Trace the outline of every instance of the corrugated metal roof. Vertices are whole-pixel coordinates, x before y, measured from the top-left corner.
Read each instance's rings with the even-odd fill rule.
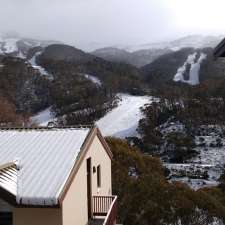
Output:
[[[0,187],[1,187],[6,190],[12,194],[16,196],[17,192],[17,182],[18,172],[17,168],[15,164],[8,166],[0,170]]]
[[[50,129],[4,130],[0,130],[0,166],[12,162],[17,161],[17,170],[13,169],[5,172],[2,176],[6,176],[9,172],[13,174],[13,180],[11,177],[4,185],[0,185],[11,193],[16,195],[17,202],[19,203],[31,205],[53,205],[57,204],[59,195],[71,171],[82,146],[91,128],[65,128],[63,129],[55,128]],[[15,179],[15,173],[17,176],[17,183]]]

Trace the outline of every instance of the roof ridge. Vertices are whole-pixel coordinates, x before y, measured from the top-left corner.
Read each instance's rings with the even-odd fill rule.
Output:
[[[94,125],[77,125],[73,126],[54,126],[50,127],[46,126],[32,127],[21,127],[23,126],[19,127],[0,127],[0,131],[3,130],[1,131],[14,130],[29,130],[27,131],[32,130],[54,130],[59,129],[57,130],[64,129],[83,129],[88,128],[90,129],[96,126]]]

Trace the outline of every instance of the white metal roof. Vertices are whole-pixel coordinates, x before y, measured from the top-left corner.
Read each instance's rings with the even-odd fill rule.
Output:
[[[16,196],[17,203],[32,205],[53,205],[57,204],[59,195],[71,171],[83,144],[91,128],[52,128],[50,129],[24,129],[18,130],[9,129],[11,130],[0,129],[0,166],[12,162],[17,162],[17,168],[14,167],[5,171],[5,173],[0,173],[0,186]],[[1,182],[2,177],[9,177],[3,182]],[[13,176],[7,176],[10,172]]]

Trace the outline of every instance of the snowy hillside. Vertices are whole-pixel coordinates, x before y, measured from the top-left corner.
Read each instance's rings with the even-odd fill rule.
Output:
[[[225,128],[224,126],[212,125],[205,125],[196,130],[198,135],[195,135],[195,145],[194,149],[198,154],[185,162],[181,163],[164,163],[165,167],[170,171],[169,179],[173,181],[179,181],[183,182],[187,184],[194,189],[198,189],[204,187],[209,187],[218,185],[218,180],[223,172],[225,164],[225,151],[224,153],[225,140],[224,136]],[[174,130],[181,132],[185,132],[184,126],[178,123],[166,123],[166,127],[163,128],[164,134],[171,132],[174,132]]]
[[[142,107],[146,104],[151,102],[151,98],[146,96],[133,96],[125,94],[119,94],[118,96],[120,99],[118,106],[108,113],[102,118],[96,122],[97,126],[99,127],[104,136],[111,136],[123,138],[131,136],[137,136],[137,131],[136,131],[139,121],[142,117],[141,110],[140,112],[140,107]],[[56,119],[49,108],[45,110],[32,117],[31,120],[32,122],[37,124],[40,126],[47,126],[51,122],[55,121]]]
[[[48,108],[42,111],[30,118],[30,120],[31,122],[40,126],[46,126],[50,123],[48,122],[53,122],[55,119],[55,117],[51,110],[51,108]]]
[[[55,41],[45,41],[32,39],[26,38],[15,37],[11,36],[6,36],[8,37],[0,37],[0,54],[13,56],[17,57],[24,58],[26,57],[29,50],[33,48],[38,46],[45,47],[51,44],[58,43],[60,42]]]
[[[87,74],[83,75],[85,76],[85,78],[89,80],[98,86],[101,86],[102,84],[101,80],[95,76]]]
[[[199,75],[201,64],[207,57],[208,56],[204,53],[201,53],[199,56],[197,52],[194,53],[188,56],[187,60],[182,67],[178,68],[176,75],[175,75],[173,80],[176,82],[181,82],[186,83],[192,85],[198,85],[199,83]],[[185,72],[188,76],[188,79],[185,79],[184,74],[185,76]]]
[[[175,40],[164,42],[153,43],[141,45],[133,46],[125,46],[111,47],[101,48],[96,50],[90,53],[96,56],[112,62],[121,62],[129,64],[138,67],[136,68],[141,68],[153,62],[160,57],[180,50],[186,48],[200,49],[209,48],[213,48],[224,38],[221,36],[212,36],[192,35],[194,36],[189,36]]]
[[[39,51],[35,53],[32,58],[28,61],[34,69],[38,70],[39,71],[41,75],[46,76],[48,79],[53,80],[53,78],[52,74],[49,74],[47,70],[46,72],[46,69],[37,64],[36,59],[36,57],[40,55],[40,54],[43,52]]]
[[[120,94],[119,97],[121,98],[121,102],[120,102],[118,107],[114,109],[101,119],[96,123],[99,127],[104,136],[111,136],[123,138],[131,136],[135,136],[137,135],[137,131],[136,131],[138,124],[139,121],[142,117],[141,110],[140,112],[140,107],[144,106],[146,104],[151,102],[151,98],[146,96],[133,96],[124,94]]]

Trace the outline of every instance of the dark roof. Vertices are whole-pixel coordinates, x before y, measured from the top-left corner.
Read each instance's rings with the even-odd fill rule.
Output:
[[[221,57],[225,57],[225,37],[216,47],[214,50],[214,55],[216,58]]]

